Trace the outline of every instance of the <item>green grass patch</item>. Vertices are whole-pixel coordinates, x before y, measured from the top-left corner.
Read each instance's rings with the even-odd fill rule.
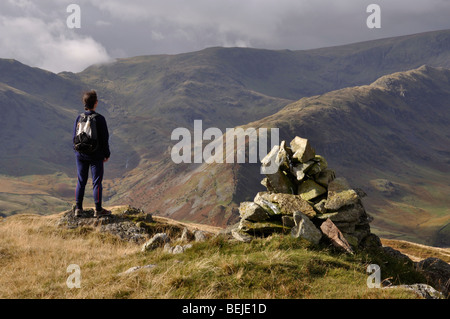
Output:
[[[366,269],[369,264],[376,263],[380,265],[382,273],[382,279],[389,278],[396,284],[415,283],[423,279],[413,268],[411,264],[404,264],[387,256],[380,252],[360,253],[353,256],[337,252],[328,247],[313,247],[308,243],[286,236],[277,235],[266,239],[257,239],[248,244],[237,242],[231,242],[220,237],[203,243],[198,243],[180,255],[172,255],[159,252],[141,253],[141,257],[158,265],[150,271],[136,274],[146,283],[147,294],[175,298],[273,298],[277,299],[306,298],[399,298],[398,291],[367,288],[367,276]],[[148,283],[157,282],[158,292],[154,291],[155,286]],[[406,293],[408,298],[414,295]]]

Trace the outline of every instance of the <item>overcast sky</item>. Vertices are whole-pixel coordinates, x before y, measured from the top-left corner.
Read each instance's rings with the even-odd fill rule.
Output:
[[[110,61],[115,58],[155,54],[174,54],[195,51],[214,46],[299,50],[323,47],[375,39],[450,28],[450,0],[244,0],[52,0],[2,0],[0,4],[0,58],[13,58],[23,63],[56,72],[67,71],[78,72],[93,64]],[[367,6],[373,3],[381,7],[381,29],[368,29],[366,22],[370,14],[366,12]],[[81,28],[70,29],[67,25],[67,18],[72,14],[67,12],[69,4],[78,4],[81,10]]]

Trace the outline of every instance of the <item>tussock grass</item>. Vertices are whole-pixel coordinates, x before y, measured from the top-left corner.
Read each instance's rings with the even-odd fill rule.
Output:
[[[433,247],[401,240],[382,239],[382,244],[401,251],[414,261],[419,261],[431,257],[439,258],[448,263],[450,263],[450,248],[443,248]]]
[[[328,247],[312,247],[307,242],[280,235],[255,240],[248,244],[229,241],[220,236],[201,243],[196,243],[183,254],[173,255],[159,249],[149,252],[141,252],[139,245],[122,241],[113,236],[88,228],[70,230],[55,226],[59,216],[16,215],[0,221],[0,298],[156,298],[232,299],[249,298],[279,299],[294,298],[416,298],[415,294],[408,291],[396,289],[369,289],[366,284],[367,276],[364,269],[374,260],[379,262],[383,272],[392,277],[391,271],[397,271],[396,283],[412,283],[421,278],[411,268],[380,256],[372,256],[366,253],[352,256],[339,253]],[[81,267],[81,289],[69,289],[65,283],[70,274],[66,270],[72,263]],[[157,265],[152,268],[144,268],[126,275],[120,275],[132,266]]]

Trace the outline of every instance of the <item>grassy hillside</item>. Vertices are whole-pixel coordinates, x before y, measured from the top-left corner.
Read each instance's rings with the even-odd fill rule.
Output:
[[[49,216],[19,215],[0,220],[0,298],[101,298],[134,299],[143,298],[220,299],[224,298],[243,299],[337,298],[341,299],[382,298],[392,299],[419,298],[411,292],[401,289],[368,289],[366,269],[370,263],[380,264],[382,279],[388,278],[394,284],[413,284],[425,280],[411,266],[380,252],[363,252],[352,255],[342,254],[326,246],[312,246],[306,242],[286,236],[279,235],[264,239],[256,239],[250,244],[226,240],[222,235],[203,242],[193,243],[193,247],[180,254],[175,255],[164,252],[162,248],[147,252],[141,252],[140,245],[121,240],[114,236],[91,227],[68,229],[56,225],[62,214]],[[66,282],[69,275],[66,270],[70,264],[79,264],[81,271],[81,289],[68,289]],[[155,266],[124,275],[125,271],[134,266],[151,265]],[[153,223],[165,224],[167,220],[157,220]],[[115,208],[113,212],[117,213],[122,208]]]

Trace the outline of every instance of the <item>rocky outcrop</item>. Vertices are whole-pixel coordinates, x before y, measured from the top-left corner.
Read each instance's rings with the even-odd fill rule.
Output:
[[[142,252],[149,251],[159,248],[163,247],[165,252],[173,254],[177,254],[182,253],[187,249],[192,248],[192,244],[190,242],[194,241],[197,242],[203,242],[212,236],[212,234],[199,230],[190,231],[189,229],[185,227],[182,233],[180,238],[171,239],[167,233],[159,233],[154,235],[151,239],[144,243],[141,249]],[[174,245],[170,244],[174,241]]]
[[[76,217],[74,213],[74,208],[64,213],[58,222],[58,226],[73,229],[84,227],[96,228],[101,232],[106,232],[119,237],[124,240],[139,243],[146,241],[148,233],[147,225],[153,222],[152,215],[144,213],[142,210],[131,207],[127,207],[118,214],[98,218],[94,218],[94,210],[90,209],[84,210],[81,217]]]
[[[297,136],[288,144],[284,141],[274,147],[262,161],[262,173],[268,167],[276,164],[278,168],[274,173],[267,174],[261,183],[268,191],[258,193],[252,202],[242,202],[239,209],[240,213],[240,224],[231,232],[235,238],[242,241],[248,241],[255,236],[265,236],[278,232],[290,233],[294,236],[304,238],[314,243],[318,243],[321,238],[326,238],[334,245],[348,252],[369,244],[381,247],[379,240],[372,239],[375,235],[371,234],[369,224],[372,220],[365,210],[361,200],[365,193],[359,189],[352,189],[344,177],[336,178],[335,172],[328,168],[328,164],[325,158],[317,154],[308,140]]]
[[[156,248],[164,246],[165,244],[170,242],[170,240],[169,236],[165,233],[160,233],[156,234],[148,241],[143,245],[141,251],[146,252],[144,251],[152,250],[156,249]]]
[[[212,233],[194,228],[190,228],[174,223],[168,223],[156,221],[151,214],[148,214],[139,209],[129,206],[115,209],[111,215],[98,218],[94,218],[94,209],[88,209],[83,211],[81,217],[76,217],[73,209],[64,213],[58,222],[58,226],[71,229],[82,228],[87,228],[101,232],[109,233],[121,239],[142,245],[141,250],[143,252],[150,251],[159,248],[163,248],[165,252],[176,254],[181,253],[192,247],[191,242],[202,242],[213,236]]]
[[[414,284],[412,285],[400,285],[384,287],[384,289],[389,289],[398,288],[407,289],[412,291],[418,295],[420,297],[424,299],[444,299],[444,295],[440,292],[435,289],[431,286],[426,284]]]
[[[430,257],[419,262],[415,263],[416,269],[422,272],[427,279],[430,285],[431,285],[441,292],[446,298],[450,298],[450,265],[444,261],[438,258]]]

